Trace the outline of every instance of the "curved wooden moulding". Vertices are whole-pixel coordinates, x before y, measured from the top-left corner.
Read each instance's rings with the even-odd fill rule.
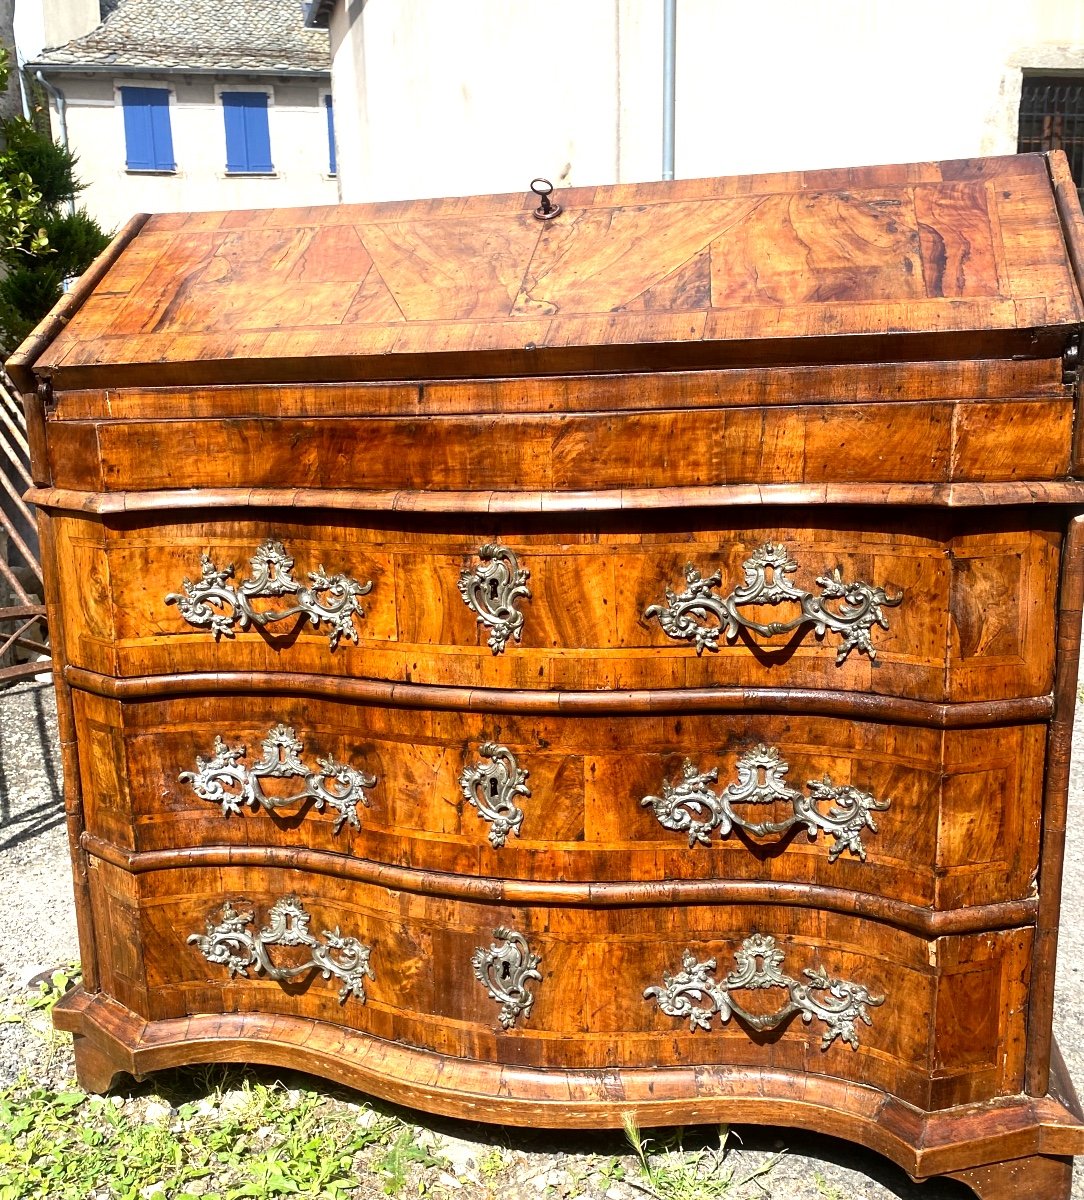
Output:
[[[877,1087],[927,1111],[1017,1093],[1022,1089],[1024,1027],[1033,930],[1025,927],[927,937],[859,917],[778,904],[565,906],[412,893],[358,880],[305,872],[298,863],[218,866],[197,856],[177,868],[132,874],[98,857],[89,873],[96,914],[115,935],[99,947],[102,990],[150,1021],[231,1012],[301,1015],[462,1060],[536,1069],[606,1071],[617,1053],[629,1068],[710,1068],[721,1062],[807,1070]],[[259,929],[265,936],[300,905],[306,915],[296,918],[325,949],[275,934],[262,959],[250,940]],[[322,953],[347,964],[346,944],[366,953],[367,977],[344,970],[321,976]],[[479,962],[479,956],[509,964],[501,988]],[[699,998],[680,984],[689,970],[707,982]],[[978,1007],[976,997],[994,992],[1006,1000],[1002,1010]],[[754,966],[777,982],[735,981]],[[717,987],[742,1006],[729,1015]],[[816,1001],[813,1005],[780,979],[780,973]],[[938,1029],[936,1064],[928,1021]],[[960,1022],[962,1010],[982,1015]]]
[[[263,866],[296,869],[423,895],[476,902],[606,908],[637,906],[650,907],[687,904],[752,904],[810,908],[872,919],[928,937],[990,929],[1007,929],[1032,923],[1039,906],[1036,897],[934,912],[875,894],[798,883],[723,879],[646,881],[619,881],[608,883],[540,882],[445,874],[306,849],[251,846],[203,845],[196,848],[140,852],[124,851],[86,832],[79,843],[91,855],[136,874],[197,866]]]
[[[1029,815],[1040,805],[1046,732],[1042,723],[1005,724],[992,739],[988,727],[944,730],[877,720],[773,713],[524,713],[399,708],[381,702],[266,694],[250,681],[256,692],[215,691],[205,695],[116,700],[84,691],[74,692],[86,826],[99,855],[109,856],[109,843],[137,863],[193,847],[264,848],[278,856],[314,851],[331,871],[410,865],[403,878],[436,877],[491,889],[501,880],[533,886],[537,894],[571,888],[567,902],[602,902],[611,893],[638,901],[652,893],[722,901],[731,889],[816,895],[830,907],[850,912],[860,895],[902,926],[926,929],[963,920],[937,914],[1009,903],[1012,924],[1032,910],[1039,832]]]
[[[359,490],[323,488],[236,488],[101,492],[39,486],[26,492],[26,499],[39,508],[111,517],[126,514],[198,510],[212,504],[224,508],[282,508],[374,512],[504,514],[637,512],[695,507],[790,506],[797,504],[891,504],[917,507],[954,508],[1032,504],[1081,505],[1084,501],[1084,483],[1077,480],[1040,480],[997,483],[737,484],[675,488],[629,488],[583,491],[469,491]]]
[[[793,1126],[857,1142],[887,1157],[916,1179],[978,1169],[995,1162],[995,1171],[1025,1178],[1045,1168],[1028,1160],[1071,1155],[1084,1151],[1084,1119],[1059,1054],[1049,1095],[1037,1099],[1013,1094],[992,1102],[965,1104],[929,1113],[873,1089],[823,1075],[812,1077],[787,1067],[715,1066],[707,1067],[544,1071],[460,1060],[453,1064],[444,1056],[301,1016],[231,1013],[145,1021],[116,1001],[78,989],[61,1000],[53,1011],[56,1025],[75,1034],[79,1079],[92,1091],[107,1091],[123,1072],[141,1079],[151,1072],[202,1062],[251,1062],[311,1072],[382,1099],[451,1117],[527,1127],[580,1128],[619,1127],[628,1113],[643,1127],[718,1122]]]
[[[783,712],[877,720],[941,729],[959,729],[1048,721],[1054,711],[1053,696],[1046,694],[999,700],[941,703],[827,689],[759,687],[675,688],[584,692],[437,686],[291,672],[182,672],[120,679],[71,665],[63,667],[64,678],[72,687],[111,699],[134,700],[213,695],[223,691],[256,694],[340,699],[351,702],[367,702],[407,709],[429,708],[440,711],[534,714],[587,714]]]
[[[940,702],[1010,699],[1046,693],[1053,681],[1052,625],[1061,543],[1056,512],[1029,528],[1011,508],[966,520],[943,512],[929,523],[862,510],[835,519],[810,508],[773,510],[769,526],[763,509],[659,514],[645,529],[621,515],[538,519],[397,515],[376,520],[341,513],[328,525],[320,515],[278,511],[274,520],[216,512],[198,520],[143,525],[64,516],[55,522],[61,590],[72,597],[63,614],[69,663],[88,670],[125,677],[191,672],[288,672],[371,678],[448,687],[574,691],[773,686],[834,690]],[[277,544],[289,553],[299,585],[313,577],[326,610],[334,577],[347,580],[364,595],[364,611],[342,628],[329,619],[310,622],[308,611],[270,625],[237,616],[229,602],[199,608],[200,598],[238,588],[259,575],[261,547]],[[505,547],[529,578],[513,605],[521,618],[513,636],[499,635],[491,616],[466,602],[460,586],[465,574],[481,571],[485,546]],[[767,568],[838,616],[853,599],[846,588],[863,585],[862,623],[824,629],[793,597],[769,604],[743,592],[761,556],[793,564]],[[741,622],[720,634],[721,615],[693,619],[711,633],[704,643],[672,617],[690,611],[682,598],[695,587],[690,569],[741,614]],[[289,608],[282,599],[253,601],[253,611]],[[508,599],[494,595],[494,613]]]

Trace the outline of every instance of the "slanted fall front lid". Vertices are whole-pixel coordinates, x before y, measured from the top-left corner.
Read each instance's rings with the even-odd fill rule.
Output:
[[[950,162],[557,191],[564,211],[555,220],[536,220],[532,193],[455,199],[295,209],[158,215],[133,222],[65,312],[28,341],[14,361],[63,386],[436,377],[791,362],[1026,352],[1035,338],[1081,322],[1084,311],[1070,265],[1046,157],[1028,155]]]

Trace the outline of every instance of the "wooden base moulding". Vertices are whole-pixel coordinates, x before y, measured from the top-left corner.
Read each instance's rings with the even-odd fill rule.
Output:
[[[1084,1149],[1084,1116],[1059,1053],[1055,1053],[1050,1094],[1037,1098],[1018,1095],[927,1114],[877,1089],[826,1077],[789,1071],[720,1065],[694,1068],[542,1071],[457,1059],[392,1043],[314,1019],[251,1013],[197,1016],[148,1022],[102,994],[90,994],[79,988],[61,1000],[53,1013],[56,1026],[75,1035],[80,1080],[93,1091],[106,1091],[123,1072],[140,1079],[154,1071],[197,1063],[244,1062],[308,1071],[392,1102],[456,1118],[538,1128],[618,1128],[630,1113],[641,1126],[727,1122],[792,1126],[858,1142],[890,1159],[917,1180],[944,1174],[960,1179],[987,1200],[1027,1197],[1057,1200],[1065,1163]],[[1008,1179],[1017,1190],[1003,1190]]]

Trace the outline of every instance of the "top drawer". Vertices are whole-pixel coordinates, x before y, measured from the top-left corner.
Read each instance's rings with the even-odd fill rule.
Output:
[[[1063,360],[1058,358],[781,367],[605,376],[423,382],[413,385],[345,384],[61,391],[48,421],[48,470],[38,475],[58,487],[100,493],[186,489],[354,489],[363,491],[549,493],[737,485],[884,483],[934,484],[1063,479],[1069,474],[1073,416],[1072,389],[1063,382]]]
[[[1052,685],[1054,618],[1060,543],[1056,510],[1001,510],[762,509],[490,518],[351,513],[196,511],[186,520],[59,517],[54,524],[67,661],[106,675],[128,676],[240,671],[284,671],[452,686],[572,691],[733,686],[832,689],[942,702],[1008,698],[1046,693]]]

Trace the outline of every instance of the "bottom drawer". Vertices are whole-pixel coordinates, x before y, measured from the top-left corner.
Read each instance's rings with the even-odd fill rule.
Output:
[[[546,1069],[744,1064],[834,1076],[880,1087],[921,1108],[938,1108],[1018,1092],[1021,1086],[1032,929],[1026,928],[929,939],[860,918],[789,906],[652,905],[646,885],[643,907],[516,906],[459,901],[278,868],[185,868],[134,875],[99,859],[90,859],[96,927],[108,932],[101,950],[103,991],[152,1021],[203,1013],[254,1012],[312,1017],[458,1058]]]

